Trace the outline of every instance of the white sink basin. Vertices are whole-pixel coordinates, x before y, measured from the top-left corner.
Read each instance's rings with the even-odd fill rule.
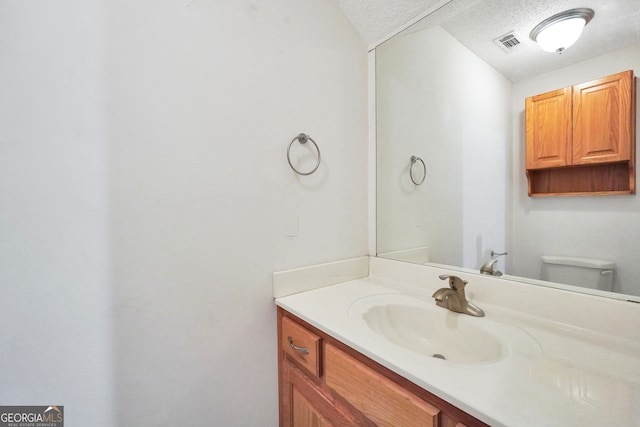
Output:
[[[505,327],[499,327],[496,322],[486,318],[480,318],[457,313],[435,305],[433,299],[408,294],[384,294],[365,297],[354,302],[349,309],[349,315],[353,320],[363,322],[366,328],[387,341],[419,355],[425,357],[444,359],[452,363],[474,365],[495,363],[505,358],[509,352],[505,337]]]

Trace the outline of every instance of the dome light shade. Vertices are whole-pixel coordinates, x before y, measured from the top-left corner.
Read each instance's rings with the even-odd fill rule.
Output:
[[[550,52],[555,52],[560,53],[575,43],[579,38],[584,28],[594,15],[594,10],[585,8],[579,8],[562,12],[544,20],[533,29],[530,34],[530,38],[538,43],[543,50]]]

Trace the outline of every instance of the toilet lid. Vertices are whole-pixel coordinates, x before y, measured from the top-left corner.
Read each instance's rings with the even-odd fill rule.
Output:
[[[612,269],[616,266],[612,261],[599,259],[578,257],[556,256],[542,256],[542,263],[573,266],[580,267],[599,269]]]

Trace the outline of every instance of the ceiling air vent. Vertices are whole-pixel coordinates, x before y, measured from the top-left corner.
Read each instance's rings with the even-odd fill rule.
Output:
[[[511,52],[516,50],[523,46],[518,35],[513,31],[494,39],[494,42],[500,46],[505,52]]]

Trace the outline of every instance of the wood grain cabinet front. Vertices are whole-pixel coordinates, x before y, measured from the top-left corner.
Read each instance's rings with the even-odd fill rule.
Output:
[[[342,396],[369,419],[379,426],[398,426],[437,427],[439,410],[385,377],[371,368],[364,365],[334,346],[327,344],[325,348],[326,384]]]
[[[572,88],[566,88],[531,97],[526,99],[526,169],[536,169],[565,166],[571,164],[572,148]]]
[[[530,97],[525,100],[526,166],[530,196],[585,195],[635,194],[636,98],[634,71],[630,70],[602,78]]]
[[[280,427],[313,427],[372,426],[364,421],[362,417],[355,414],[347,404],[334,396],[323,386],[293,364],[286,360],[280,366]]]
[[[631,159],[632,148],[635,144],[633,128],[635,124],[635,108],[631,105],[634,98],[633,88],[634,78],[631,70],[588,82],[573,86],[573,148],[572,157],[574,165],[583,165],[597,163],[627,161]]]
[[[278,307],[278,344],[280,427],[376,426],[409,427],[473,427],[486,425],[468,414],[375,362],[365,356]]]
[[[310,372],[313,376],[320,376],[320,362],[321,340],[319,336],[311,332],[288,318],[282,319],[282,334],[280,338],[280,344],[284,351],[288,356]]]

